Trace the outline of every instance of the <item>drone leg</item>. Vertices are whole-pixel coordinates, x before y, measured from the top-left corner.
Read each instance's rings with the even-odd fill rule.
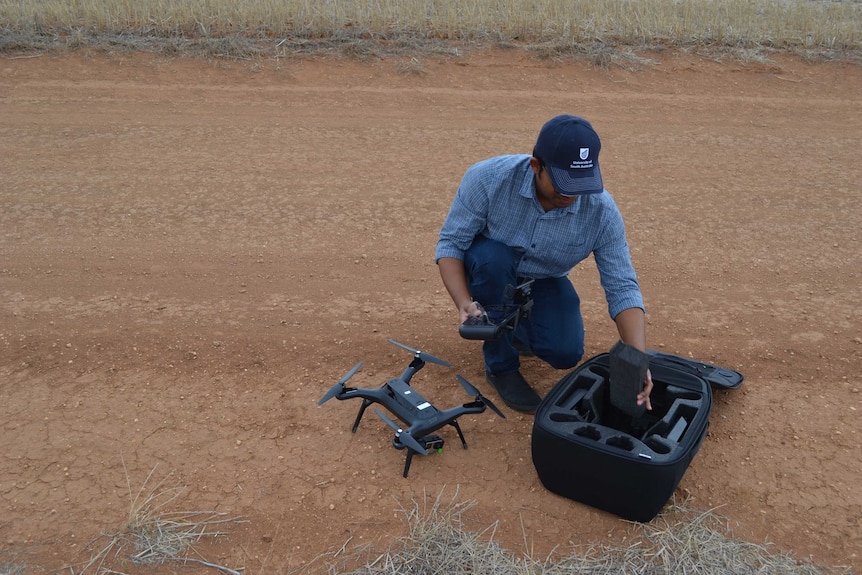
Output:
[[[356,432],[363,415],[367,407],[373,403],[373,402],[367,399],[368,398],[363,398],[363,400],[356,418],[352,428],[352,432],[354,433]]]
[[[460,427],[460,426],[457,421],[453,421],[455,422],[450,423],[456,430],[462,443],[463,449],[467,449],[468,445],[467,444],[464,436]]]
[[[412,460],[413,454],[413,450],[407,447],[407,452],[404,469],[403,473],[403,477],[406,478],[408,477],[409,470]]]

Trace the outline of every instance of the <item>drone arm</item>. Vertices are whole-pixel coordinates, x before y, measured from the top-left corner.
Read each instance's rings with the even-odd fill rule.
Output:
[[[464,415],[481,414],[486,410],[487,406],[482,401],[474,401],[457,406],[443,412],[441,415],[444,423],[440,425],[444,425],[454,421],[458,418]]]
[[[423,436],[433,432],[444,426],[449,425],[455,428],[458,434],[464,448],[468,448],[464,436],[457,419],[463,415],[470,414],[478,414],[485,411],[486,405],[481,402],[477,401],[454,407],[438,413],[432,421],[427,421],[412,427],[411,430],[414,436]]]
[[[346,388],[335,396],[337,400],[347,400],[357,398],[367,399],[373,402],[377,402],[379,403],[385,401],[384,397],[388,393],[382,388]]]
[[[426,362],[422,359],[418,357],[414,357],[414,358],[409,365],[404,371],[400,377],[401,380],[409,384],[413,376],[416,373],[425,366]]]
[[[366,389],[346,388],[334,396],[339,400],[347,400],[355,398],[362,398],[362,402],[352,427],[352,433],[356,432],[366,409],[373,403],[381,403],[385,402],[388,395],[386,391],[382,388],[372,389]]]

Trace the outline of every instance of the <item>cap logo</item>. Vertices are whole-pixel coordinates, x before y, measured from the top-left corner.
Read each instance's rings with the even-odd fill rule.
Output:
[[[571,162],[569,169],[591,169],[594,167],[594,163],[592,159],[590,159],[590,147],[580,147],[579,150],[579,159],[576,159]]]

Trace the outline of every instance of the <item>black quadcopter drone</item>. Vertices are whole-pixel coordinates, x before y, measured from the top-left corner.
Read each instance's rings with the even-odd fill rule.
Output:
[[[473,385],[460,375],[455,375],[467,393],[474,397],[473,401],[445,410],[439,410],[410,386],[411,378],[428,362],[450,367],[450,363],[390,339],[388,341],[414,354],[411,363],[399,377],[391,379],[378,388],[362,389],[347,387],[346,382],[362,367],[363,361],[357,364],[318,401],[319,406],[334,397],[340,400],[363,398],[352,429],[355,434],[366,408],[378,402],[408,426],[404,428],[376,408],[374,412],[396,432],[391,444],[397,449],[407,449],[403,476],[407,478],[414,453],[428,456],[429,450],[443,451],[444,439],[432,433],[446,425],[454,426],[465,450],[467,444],[457,419],[464,414],[479,414],[489,408],[502,418],[506,417],[490,400],[484,397]]]

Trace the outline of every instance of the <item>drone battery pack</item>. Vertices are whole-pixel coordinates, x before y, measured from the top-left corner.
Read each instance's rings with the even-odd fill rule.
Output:
[[[705,438],[712,404],[712,385],[728,388],[738,387],[744,379],[740,373],[672,354],[648,351],[648,360],[654,386],[651,395],[652,410],[639,415],[633,415],[615,406],[611,400],[610,378],[611,362],[610,353],[601,354],[586,361],[562,378],[539,404],[534,419],[531,448],[533,464],[543,485],[551,492],[634,521],[648,522],[658,514],[670,498]]]
[[[609,396],[611,404],[622,411],[634,417],[642,416],[647,408],[645,404],[637,405],[637,396],[643,389],[648,367],[648,354],[620,340],[611,348],[609,358]]]

